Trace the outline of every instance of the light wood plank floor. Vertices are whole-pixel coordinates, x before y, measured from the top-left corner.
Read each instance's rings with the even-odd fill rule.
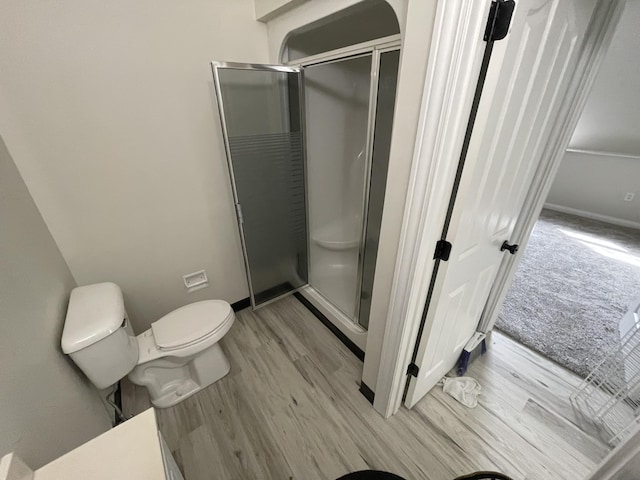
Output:
[[[362,365],[297,299],[290,297],[256,311],[244,310],[221,344],[233,367],[230,375],[171,409],[158,410],[160,428],[188,480],[211,479],[334,479],[350,471],[370,468],[390,471],[410,479],[448,480],[471,471],[490,469],[502,471],[516,479],[583,479],[607,451],[605,446],[576,427],[567,396],[579,379],[567,371],[500,334],[494,333],[488,353],[472,365],[468,374],[480,380],[484,390],[477,409],[468,409],[436,388],[412,410],[403,409],[388,421],[382,418],[358,391]],[[149,406],[145,390],[126,382],[122,392],[125,412],[136,414]]]

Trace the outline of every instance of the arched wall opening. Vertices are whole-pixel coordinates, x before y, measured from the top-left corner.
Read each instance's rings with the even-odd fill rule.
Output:
[[[387,182],[385,193],[383,222],[379,242],[369,327],[366,338],[366,355],[361,382],[376,391],[383,344],[389,322],[390,293],[394,287],[394,275],[398,256],[407,190],[409,186],[412,166],[415,160],[415,148],[421,109],[423,105],[424,86],[430,55],[432,36],[436,23],[438,2],[432,0],[416,2],[405,0],[387,0],[387,4],[391,7],[398,22],[402,46],[399,76]],[[354,0],[333,0],[325,2],[307,2],[267,22],[270,62],[275,63],[287,62],[288,39],[293,36],[319,27],[335,18],[335,14],[365,3]]]
[[[309,287],[304,287],[300,293],[328,318],[357,348],[364,351],[366,346],[387,177],[400,57],[401,23],[393,7],[385,0],[366,0],[313,20],[288,32],[281,50],[281,62],[302,67],[304,82],[307,206],[309,237]]]
[[[292,62],[302,58],[402,33],[396,13],[389,3],[384,0],[366,0],[317,20],[297,29],[290,33],[284,43],[282,51],[282,62]]]

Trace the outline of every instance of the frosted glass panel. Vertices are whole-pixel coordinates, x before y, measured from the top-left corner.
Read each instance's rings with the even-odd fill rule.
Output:
[[[350,318],[354,318],[358,293],[358,269],[362,232],[366,170],[367,166],[366,149],[372,55],[307,67],[304,74],[305,84],[310,246],[310,262],[309,283],[318,292]]]
[[[371,173],[368,214],[364,248],[361,295],[358,322],[363,328],[368,328],[372,294],[384,202],[390,151],[400,51],[381,52],[378,79],[378,85]]]
[[[247,69],[217,68],[231,164],[237,198],[242,214],[241,230],[255,306],[307,283],[307,246],[304,154],[301,126],[299,90],[299,73]]]

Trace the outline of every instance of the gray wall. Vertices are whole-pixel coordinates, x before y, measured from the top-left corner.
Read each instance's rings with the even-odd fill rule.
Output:
[[[287,56],[290,61],[348,46],[400,33],[399,23],[392,7],[383,0],[367,0],[319,20],[313,24],[304,26],[300,31],[294,33],[287,41]]]
[[[640,156],[640,96],[638,89],[640,82],[640,62],[637,55],[640,50],[640,32],[638,28],[640,21],[640,0],[627,0],[624,12],[615,33],[594,86],[576,129],[570,144],[571,148],[613,152]]]
[[[640,22],[640,0],[628,0],[626,7],[585,108],[570,143],[570,148],[587,152],[567,152],[546,202],[562,207],[580,211],[597,218],[607,219],[628,225],[640,223],[640,93],[638,89],[640,82],[640,62],[637,55],[640,50],[640,35],[637,27]],[[634,201],[626,203],[623,199],[628,191],[636,194]],[[622,154],[629,157],[612,156],[608,153]]]
[[[547,199],[548,206],[559,206],[570,213],[572,209],[586,216],[630,226],[640,226],[640,158],[621,157],[575,152],[567,152],[562,162]],[[631,202],[624,201],[624,196],[628,191],[637,194]]]
[[[33,468],[39,467],[110,428],[110,420],[96,392],[61,352],[59,344],[69,293],[75,284],[69,270],[36,207],[5,146],[4,141],[0,138],[0,390],[0,456],[14,450]]]

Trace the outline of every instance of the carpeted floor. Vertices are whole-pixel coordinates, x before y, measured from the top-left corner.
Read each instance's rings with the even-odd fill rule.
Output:
[[[605,355],[619,345],[618,323],[626,312],[631,301],[640,296],[640,230],[629,229],[545,209],[536,225],[498,319],[496,326],[506,334],[580,375],[586,377]]]

